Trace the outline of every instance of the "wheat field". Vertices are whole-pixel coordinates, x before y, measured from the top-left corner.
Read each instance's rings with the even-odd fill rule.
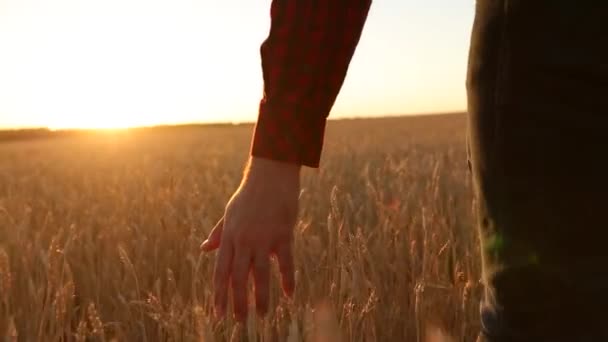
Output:
[[[201,255],[199,245],[222,214],[225,203],[238,185],[248,153],[252,125],[171,128],[99,133],[0,143],[0,340],[19,341],[474,341],[478,331],[478,303],[481,292],[479,259],[469,172],[467,168],[465,143],[466,117],[460,113],[451,115],[330,121],[320,169],[303,171],[300,217],[295,232],[296,293],[292,302],[282,298],[274,271],[271,304],[277,308],[262,320],[250,315],[247,325],[238,325],[232,320],[216,321],[211,313],[213,255]]]

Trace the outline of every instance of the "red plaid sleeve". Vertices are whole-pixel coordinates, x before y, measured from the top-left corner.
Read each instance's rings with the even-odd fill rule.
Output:
[[[271,7],[271,26],[269,35],[261,47],[261,55],[264,85],[264,93],[259,108],[259,114],[253,138],[251,152],[253,156],[314,167],[318,167],[323,143],[326,120],[345,79],[348,67],[357,45],[371,4],[371,0],[273,0]]]

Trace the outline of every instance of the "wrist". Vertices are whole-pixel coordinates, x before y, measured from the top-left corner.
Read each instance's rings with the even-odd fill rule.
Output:
[[[261,177],[273,179],[277,181],[285,180],[288,181],[299,181],[301,168],[301,165],[257,157],[251,157],[246,168],[246,177],[254,177],[256,178]]]

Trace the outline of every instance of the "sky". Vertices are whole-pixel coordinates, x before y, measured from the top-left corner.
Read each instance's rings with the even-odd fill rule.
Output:
[[[164,124],[255,121],[263,87],[259,48],[268,33],[270,0],[0,0],[0,128],[48,127],[53,128],[108,128]],[[465,77],[469,41],[474,11],[474,0],[375,0],[340,94],[329,118],[463,111],[466,107]]]

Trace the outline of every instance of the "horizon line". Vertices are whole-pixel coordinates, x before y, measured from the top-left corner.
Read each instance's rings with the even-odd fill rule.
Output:
[[[54,128],[46,126],[28,126],[4,127],[0,126],[0,132],[45,130],[51,132],[74,131],[111,131],[137,129],[171,127],[196,126],[232,126],[254,124],[258,121],[257,120],[231,121],[218,121],[196,122],[198,121],[169,123],[163,124],[140,125],[127,127],[107,128],[68,127],[64,128]],[[380,119],[406,117],[431,116],[462,114],[466,114],[466,110],[453,110],[455,111],[433,112],[409,113],[390,113],[375,115],[360,115],[333,117],[328,117],[327,121],[338,121],[364,119]]]

